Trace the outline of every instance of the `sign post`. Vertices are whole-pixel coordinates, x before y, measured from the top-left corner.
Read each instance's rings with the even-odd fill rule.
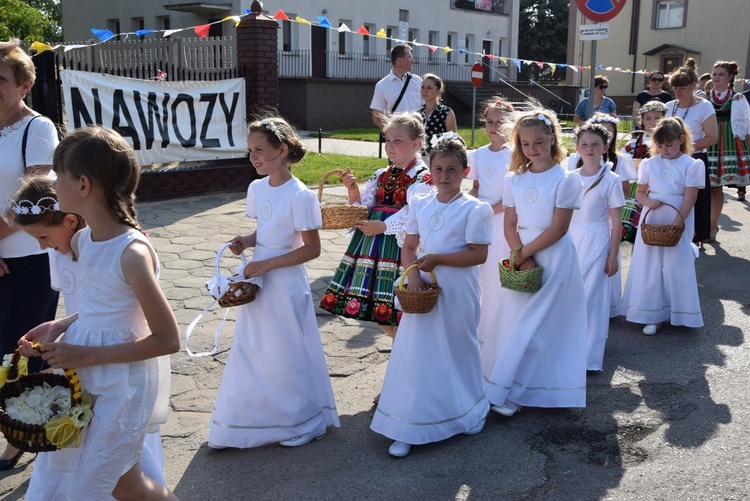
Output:
[[[626,0],[602,0],[598,1],[586,0],[576,0],[577,7],[586,18],[596,23],[604,23],[614,18],[624,7]],[[608,39],[608,25],[589,25],[580,27],[579,36],[579,40],[592,40],[590,68],[589,97],[589,111],[593,110],[594,85],[596,69],[596,51],[597,39]]]
[[[471,69],[471,81],[473,85],[472,114],[472,126],[471,147],[474,147],[475,133],[476,107],[476,90],[483,82],[483,70],[482,63],[476,61]]]

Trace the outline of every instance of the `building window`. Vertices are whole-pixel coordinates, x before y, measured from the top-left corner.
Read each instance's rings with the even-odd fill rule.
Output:
[[[402,22],[409,22],[409,11],[407,10],[400,9],[399,12],[399,21]]]
[[[506,0],[451,0],[451,7],[458,9],[471,10],[483,12],[490,12],[496,14],[505,14],[506,6]]]
[[[159,16],[155,19],[157,19],[157,25],[160,29],[164,30],[168,30],[171,29],[170,19],[169,16]]]
[[[145,25],[144,18],[140,17],[141,18],[131,18],[131,28],[133,32],[144,30]],[[143,40],[145,38],[142,34],[139,38],[139,39]]]
[[[346,54],[348,42],[351,40],[351,32],[341,31],[338,38],[339,44],[338,51],[339,55],[344,55]],[[339,27],[345,24],[349,27],[353,22],[350,20],[340,19]]]
[[[288,52],[292,50],[292,21],[282,20],[282,51]]]
[[[397,29],[397,28],[390,26],[386,28],[386,51],[389,55],[393,44],[392,38],[394,33]]]
[[[686,0],[660,0],[655,3],[654,22],[654,29],[661,29],[681,28],[685,26],[685,22]]]
[[[364,34],[363,39],[363,52],[364,56],[369,56],[375,52],[374,40],[373,37]],[[373,33],[376,27],[372,24],[363,24],[369,33]]]
[[[121,38],[119,34],[121,31],[121,27],[119,19],[108,19],[107,22],[107,29],[109,29],[112,33],[116,35],[115,40],[120,40]]]
[[[457,34],[450,31],[447,35],[447,41],[446,45],[452,49],[454,44],[457,39]],[[453,62],[453,52],[451,51],[446,53],[446,57],[448,62]]]
[[[439,32],[435,31],[428,31],[428,45],[433,46],[437,46],[439,43]],[[431,49],[428,52],[428,61],[432,62],[435,58],[435,55]]]
[[[474,52],[475,42],[474,44],[475,36],[472,34],[466,34],[464,42],[465,47],[464,47],[467,52],[464,57],[464,61],[467,65],[470,61],[470,54],[468,53]]]
[[[503,55],[504,40],[505,39],[501,38],[498,41],[498,46],[497,55],[502,57]],[[507,67],[508,65],[507,60],[499,59],[498,60],[498,67]]]

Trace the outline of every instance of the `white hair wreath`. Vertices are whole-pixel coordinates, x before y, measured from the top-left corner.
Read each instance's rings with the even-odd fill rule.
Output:
[[[267,129],[273,132],[279,140],[281,144],[282,142],[283,144],[283,138],[276,125],[271,119],[265,119],[260,122],[260,123]]]
[[[430,140],[430,144],[433,149],[436,148],[441,141],[452,139],[461,137],[455,132],[448,131],[443,133],[434,135],[432,137]]]

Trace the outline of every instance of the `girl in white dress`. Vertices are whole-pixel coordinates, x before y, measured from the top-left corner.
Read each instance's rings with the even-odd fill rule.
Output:
[[[423,290],[432,270],[442,291],[433,310],[423,314],[403,313],[388,365],[380,400],[371,425],[372,430],[395,441],[388,450],[392,456],[402,457],[408,454],[412,445],[436,442],[461,433],[474,434],[482,430],[489,407],[482,378],[480,354],[476,331],[480,315],[479,264],[485,261],[491,238],[492,209],[489,205],[461,192],[461,182],[468,168],[464,142],[454,133],[446,133],[436,144],[431,154],[430,171],[437,190],[424,195],[414,195],[408,215],[407,234],[402,251],[403,266],[419,265],[408,273],[408,290]]]
[[[246,278],[263,276],[263,285],[253,302],[238,307],[234,337],[209,427],[208,446],[219,449],[227,447],[248,448],[276,442],[289,447],[301,446],[325,436],[327,425],[340,426],[304,263],[320,256],[319,230],[322,224],[321,213],[316,195],[291,174],[290,166],[304,158],[306,148],[290,125],[284,119],[275,117],[253,122],[249,125],[247,138],[251,161],[258,173],[267,177],[252,182],[248,188],[246,215],[257,220],[257,229],[251,234],[234,237],[230,249],[238,255],[250,246],[254,248],[252,260],[243,270]]]
[[[588,122],[575,130],[576,148],[583,161],[583,165],[574,171],[582,180],[584,192],[580,209],[574,211],[570,226],[570,233],[574,241],[583,278],[586,298],[588,333],[587,361],[586,370],[602,370],[602,366],[606,340],[608,336],[610,311],[610,285],[607,279],[619,271],[619,247],[622,231],[622,221],[621,216],[624,199],[619,178],[602,159],[602,153],[611,135],[607,129],[600,125]]]
[[[77,129],[66,137],[55,150],[53,168],[58,176],[55,185],[60,210],[81,215],[89,225],[76,233],[71,242],[71,250],[79,257],[80,269],[76,284],[79,294],[78,314],[37,326],[19,341],[23,354],[40,354],[55,369],[76,368],[84,389],[94,397],[93,417],[81,446],[80,456],[73,467],[74,488],[67,492],[67,499],[91,500],[112,497],[123,498],[176,499],[173,493],[144,474],[141,466],[144,438],[158,398],[160,373],[157,357],[175,352],[180,346],[178,326],[171,308],[158,283],[158,257],[137,223],[133,200],[140,172],[132,147],[115,132],[95,127]],[[37,352],[32,347],[32,341],[44,343]],[[65,331],[62,342],[53,341]]]
[[[705,186],[705,168],[702,161],[691,158],[692,140],[690,132],[680,117],[663,118],[658,124],[653,135],[652,157],[640,163],[637,195],[638,202],[644,206],[640,225],[647,216],[649,224],[681,225],[684,217],[685,228],[680,240],[675,247],[650,246],[644,243],[640,227],[637,235],[622,302],[622,312],[628,321],[644,324],[643,333],[647,335],[655,335],[661,322],[668,321],[673,325],[681,325],[695,328],[703,326],[694,261],[698,254],[697,249],[691,242],[694,230],[694,206],[699,190]],[[678,209],[682,218],[671,207],[664,207],[667,203]]]
[[[78,311],[79,299],[77,283],[80,276],[80,263],[71,248],[71,242],[75,233],[86,225],[81,216],[60,211],[53,185],[54,179],[44,174],[25,179],[12,204],[14,215],[13,221],[27,233],[37,239],[41,249],[49,249],[51,284],[54,289],[63,293],[66,315],[72,315]],[[75,488],[74,471],[81,449],[66,448],[53,452],[41,452],[37,454],[26,496],[27,501],[53,501],[66,499],[68,491]],[[164,486],[164,462],[159,425],[166,422],[169,391],[169,357],[159,357],[160,370],[163,362],[166,370],[160,373],[160,393],[164,398],[158,400],[144,444],[141,463],[144,473]],[[162,408],[155,412],[160,403]]]
[[[530,269],[538,265],[543,267],[542,287],[535,293],[516,292],[503,288],[500,296],[501,308],[496,314],[496,333],[486,339],[482,351],[483,369],[492,410],[506,416],[514,415],[520,405],[540,407],[585,407],[587,329],[583,282],[573,242],[567,231],[575,208],[579,208],[582,189],[580,177],[559,166],[564,154],[561,145],[561,129],[554,114],[541,108],[519,114],[512,133],[513,152],[508,177],[505,183],[503,201],[505,208],[505,237],[511,249],[519,249],[515,264],[520,270]]]
[[[508,256],[510,251],[506,242],[503,229],[504,215],[502,199],[504,181],[510,159],[510,150],[506,144],[507,138],[503,129],[508,114],[513,111],[512,106],[499,98],[492,98],[487,102],[483,111],[485,130],[491,143],[468,153],[468,163],[470,168],[467,178],[475,180],[469,194],[489,203],[493,209],[493,239],[488,251],[487,260],[480,267],[480,277],[482,312],[496,311],[499,306],[500,283],[498,279],[498,262]],[[492,315],[482,315],[478,329],[478,336],[481,347],[487,334],[493,330],[495,326],[491,324]]]

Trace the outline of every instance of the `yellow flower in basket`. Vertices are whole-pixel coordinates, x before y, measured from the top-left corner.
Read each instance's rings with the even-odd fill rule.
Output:
[[[14,382],[19,378],[28,374],[28,358],[21,356],[17,351],[12,354],[5,355],[3,359],[3,363],[0,367],[0,388],[7,382]],[[16,357],[15,364],[13,358]],[[17,366],[17,370],[13,370],[16,368]]]

